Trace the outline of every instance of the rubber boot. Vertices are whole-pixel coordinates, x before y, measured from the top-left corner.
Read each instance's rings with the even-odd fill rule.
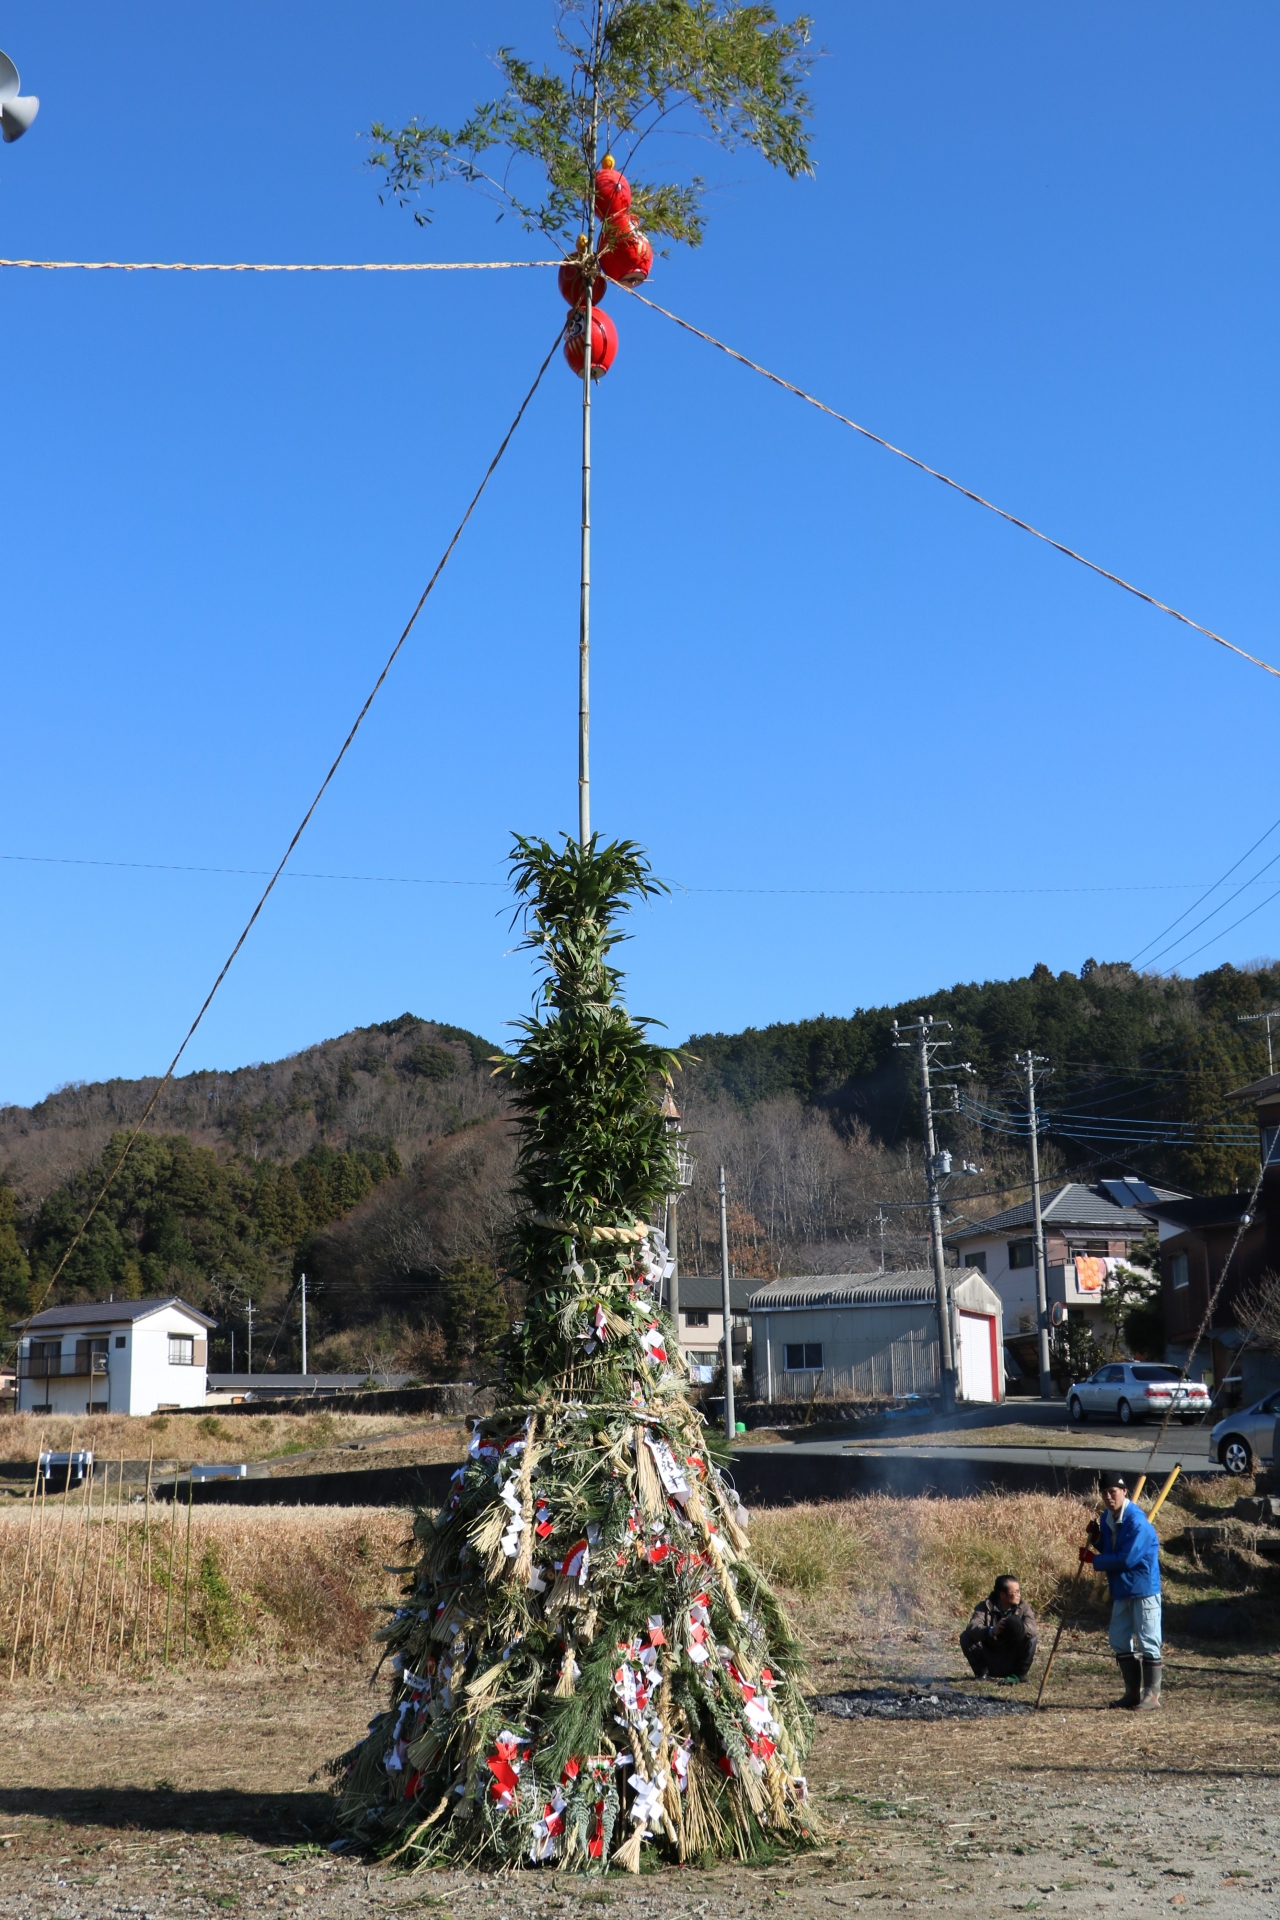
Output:
[[[1146,1658],[1144,1662],[1144,1683],[1138,1710],[1158,1710],[1161,1706],[1162,1660]]]
[[[1130,1654],[1117,1655],[1117,1660],[1125,1686],[1124,1696],[1108,1703],[1110,1709],[1135,1709],[1139,1706],[1142,1695],[1142,1663],[1140,1657]]]

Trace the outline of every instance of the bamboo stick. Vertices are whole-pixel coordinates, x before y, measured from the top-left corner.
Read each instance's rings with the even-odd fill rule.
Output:
[[[86,1653],[85,1670],[86,1680],[92,1676],[103,1562],[105,1549],[110,1474],[108,1461],[103,1468],[103,1494],[101,1511],[99,1517],[99,1545],[95,1574],[93,1607]]]
[[[151,1652],[151,1638],[154,1564],[153,1555],[152,1490],[154,1455],[154,1442],[152,1442],[149,1454],[144,1506],[144,1531],[143,1542],[144,1550],[142,1563],[146,1606],[145,1639],[145,1659],[149,1663]]]
[[[193,1499],[193,1467],[189,1467],[186,1536],[184,1590],[183,1645],[184,1660],[187,1656],[189,1639],[189,1611],[192,1509]]]
[[[125,1635],[127,1626],[129,1559],[132,1529],[130,1516],[126,1507],[123,1518],[124,1536],[124,1552],[121,1585],[119,1640],[116,1671],[118,1676],[122,1668]],[[122,1458],[120,1480],[120,1504],[123,1508],[123,1467],[124,1463]]]
[[[1080,1580],[1084,1570],[1084,1562],[1078,1565],[1068,1596],[1067,1602],[1061,1615],[1050,1654],[1043,1673],[1035,1704],[1036,1709],[1040,1708],[1048,1682],[1058,1651],[1059,1645],[1066,1623],[1074,1608]]]
[[[54,1675],[56,1681],[65,1668],[73,1611],[77,1634],[83,1609],[83,1595],[88,1563],[92,1499],[96,1470],[96,1434],[90,1437],[89,1453],[91,1457],[84,1485],[82,1538],[78,1546],[73,1545],[72,1566],[72,1584],[68,1599],[60,1648]]]
[[[68,1462],[66,1478],[56,1533],[56,1546],[55,1563],[48,1604],[41,1634],[41,1649],[47,1671],[49,1652],[53,1635],[53,1623],[57,1602],[65,1538],[66,1518],[71,1492],[70,1486],[71,1460],[75,1450],[76,1429],[73,1424],[68,1450]]]
[[[39,1623],[40,1600],[43,1584],[47,1482],[49,1477],[47,1471],[39,1478],[40,1515],[37,1533],[38,1542],[36,1579],[33,1598],[30,1646],[27,1673],[29,1679],[33,1675]]]
[[[124,1461],[122,1455],[118,1464],[117,1491],[114,1514],[114,1534],[108,1592],[108,1609],[104,1641],[103,1670],[107,1671],[109,1664],[116,1586],[116,1561],[119,1549],[120,1519],[123,1494],[123,1475]]]
[[[18,1647],[21,1635],[31,1551],[32,1536],[34,1531],[36,1498],[40,1480],[40,1461],[43,1450],[43,1433],[38,1440],[36,1468],[32,1486],[32,1504],[25,1551],[16,1628],[11,1656],[10,1683],[14,1681]]]
[[[1173,1468],[1168,1476],[1147,1515],[1149,1520],[1153,1520],[1165,1502],[1182,1469],[1180,1461]]]
[[[169,1541],[163,1662],[168,1667],[170,1656],[170,1641],[174,1577],[174,1551],[176,1527],[177,1499],[177,1465],[175,1461],[174,1478],[171,1489],[171,1519]]]

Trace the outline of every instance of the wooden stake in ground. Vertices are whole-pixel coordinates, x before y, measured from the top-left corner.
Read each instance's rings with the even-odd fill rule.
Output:
[[[68,1462],[62,1502],[60,1509],[56,1537],[55,1565],[41,1635],[41,1649],[47,1670],[48,1657],[53,1635],[53,1623],[56,1611],[64,1545],[67,1512],[70,1502],[70,1480],[75,1447],[76,1431],[73,1425],[68,1450]]]
[[[121,1525],[121,1511],[123,1503],[123,1479],[124,1461],[122,1456],[118,1464],[117,1496],[115,1504],[113,1525],[114,1533],[112,1545],[108,1591],[108,1608],[104,1642],[103,1671],[107,1671],[109,1667],[111,1640],[113,1625],[116,1588],[116,1566],[119,1549]]]
[[[22,1629],[35,1520],[36,1501],[40,1482],[40,1463],[43,1450],[43,1433],[38,1440],[36,1467],[31,1496],[32,1504],[25,1550],[16,1627],[11,1655],[10,1682],[14,1681],[18,1648]]]

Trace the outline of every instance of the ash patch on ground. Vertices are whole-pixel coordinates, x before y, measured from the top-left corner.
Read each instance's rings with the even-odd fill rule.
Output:
[[[814,1696],[809,1703],[815,1711],[846,1719],[873,1718],[900,1721],[934,1721],[948,1719],[973,1719],[1026,1714],[1032,1711],[1030,1705],[1019,1701],[993,1698],[961,1692],[943,1682],[904,1690],[887,1687],[852,1689]]]

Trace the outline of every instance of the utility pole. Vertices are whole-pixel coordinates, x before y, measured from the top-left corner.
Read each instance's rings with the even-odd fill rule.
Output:
[[[1237,1015],[1238,1022],[1252,1022],[1260,1020],[1264,1021],[1268,1056],[1268,1075],[1273,1077],[1275,1072],[1273,1054],[1272,1031],[1273,1023],[1280,1019],[1280,1010],[1272,1010],[1261,1013]]]
[[[939,1342],[942,1408],[945,1413],[955,1410],[957,1386],[946,1283],[939,1176],[950,1172],[950,1155],[938,1155],[934,1125],[930,1068],[930,1055],[951,1042],[932,1038],[935,1029],[950,1028],[950,1022],[937,1021],[926,1015],[902,1030],[893,1022],[894,1044],[899,1047],[915,1047],[918,1053],[926,1138],[926,1177]]]
[[[725,1429],[728,1440],[732,1443],[736,1438],[736,1413],[734,1396],[731,1285],[727,1225],[727,1203],[725,1170],[722,1164],[719,1170],[719,1200],[721,1256],[722,1303],[724,1339],[725,1395]]]
[[[254,1310],[252,1296],[246,1296],[247,1342],[248,1357],[247,1362],[247,1374],[252,1375],[253,1314]]]
[[[305,1380],[308,1370],[307,1286],[307,1280],[304,1272],[300,1277],[301,1335],[301,1370]]]
[[[1032,1182],[1033,1224],[1037,1311],[1037,1347],[1041,1400],[1054,1398],[1050,1361],[1049,1316],[1038,1149],[1038,1128],[1035,1089],[1035,1067],[1045,1063],[1029,1049],[1017,1058],[1026,1075],[1029,1118]]]

